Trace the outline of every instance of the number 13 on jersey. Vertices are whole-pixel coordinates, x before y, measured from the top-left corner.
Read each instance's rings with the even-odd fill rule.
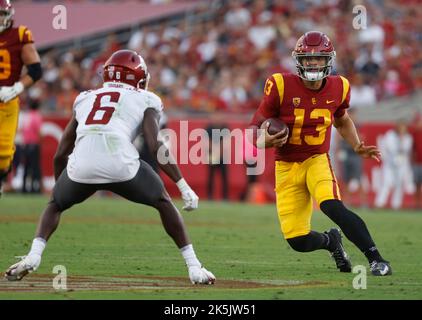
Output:
[[[323,118],[324,122],[316,126],[316,130],[319,136],[309,135],[305,135],[304,138],[305,143],[309,145],[320,145],[324,143],[327,128],[331,123],[331,113],[329,109],[317,109],[319,108],[313,110],[310,114],[310,119],[318,119]],[[301,145],[303,141],[302,142],[301,133],[305,118],[305,109],[295,108],[294,110],[295,120],[292,132],[292,135],[289,140],[289,144]]]

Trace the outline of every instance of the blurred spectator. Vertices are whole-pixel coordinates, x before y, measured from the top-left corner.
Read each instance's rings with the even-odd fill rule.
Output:
[[[361,68],[357,69],[364,75],[364,79],[371,84],[372,84],[376,83],[379,75],[380,65],[374,61],[370,58],[363,64]]]
[[[208,177],[208,186],[207,190],[208,196],[208,200],[214,200],[215,181],[216,173],[218,170],[221,174],[221,180],[222,196],[223,200],[228,200],[228,164],[225,165],[223,156],[225,151],[224,146],[224,131],[221,130],[227,129],[225,124],[215,121],[211,122],[206,129],[207,135],[209,139],[208,166],[209,164]]]
[[[251,21],[251,17],[250,13],[243,5],[243,1],[237,0],[229,1],[228,8],[224,18],[227,26],[231,28],[238,29],[244,29],[250,26]]]
[[[272,15],[268,10],[259,14],[257,24],[251,27],[248,32],[248,39],[252,42],[256,49],[261,50],[267,49],[271,41],[275,40],[276,36],[276,32],[275,27],[272,20]]]
[[[413,153],[413,170],[415,186],[415,209],[422,209],[422,114],[418,114],[415,120],[415,126],[413,132],[412,131],[414,144]]]
[[[66,78],[61,81],[61,89],[59,93],[56,98],[57,106],[57,112],[63,115],[70,116],[71,116],[73,109],[73,104],[76,98],[79,94],[79,92],[74,86],[74,84],[72,80],[68,78]]]
[[[381,140],[381,143],[379,147],[383,156],[382,167],[382,181],[381,186],[377,193],[375,201],[375,205],[377,208],[381,208],[385,207],[391,191],[393,191],[391,205],[393,209],[400,209],[402,204],[403,196],[405,191],[413,191],[413,186],[411,166],[411,156],[413,145],[413,137],[408,133],[407,124],[402,120],[397,123],[396,128],[388,131]]]
[[[41,192],[42,185],[41,176],[40,153],[41,132],[42,118],[39,108],[39,101],[33,100],[29,102],[30,111],[27,116],[22,130],[24,146],[24,170],[22,192],[37,193]]]
[[[54,49],[42,55],[44,70],[43,83],[38,84],[45,92],[41,102],[43,111],[57,111],[69,115],[69,102],[75,90],[83,90],[100,85],[99,70],[111,52],[124,46],[139,51],[149,63],[152,76],[150,87],[161,95],[171,108],[197,112],[207,112],[222,111],[236,113],[248,113],[257,108],[263,82],[271,73],[278,72],[295,71],[291,51],[298,37],[304,32],[315,29],[326,32],[335,45],[337,53],[335,72],[349,78],[352,84],[352,106],[358,107],[374,105],[376,101],[409,94],[422,88],[422,33],[421,28],[422,10],[408,2],[388,1],[384,2],[372,1],[365,2],[368,14],[368,25],[366,29],[355,30],[351,21],[353,2],[336,0],[331,1],[236,0],[207,2],[182,18],[178,17],[149,22],[134,30],[129,37],[113,34],[104,40],[103,46],[87,54],[79,49],[63,54]]]
[[[398,72],[394,70],[388,70],[386,75],[386,79],[382,82],[383,87],[384,97],[386,98],[390,98],[398,95],[401,84]]]
[[[351,93],[350,106],[354,109],[372,107],[372,108],[376,106],[376,92],[373,87],[369,85],[364,83],[363,77],[359,73],[355,77],[351,87]]]
[[[255,168],[257,165],[257,156],[258,152],[256,147],[250,142],[248,137],[245,131],[243,142],[243,153],[244,163],[247,168]],[[257,181],[258,176],[250,174],[251,175],[246,175],[247,180],[244,188],[240,194],[239,199],[241,202],[246,201],[249,197],[251,189]]]
[[[352,199],[349,198],[353,195],[357,193],[359,200],[359,205],[367,208],[367,201],[366,194],[369,188],[369,184],[363,173],[363,158],[354,151],[352,146],[344,139],[340,139],[338,153],[338,157],[342,164],[342,179],[346,185],[344,192],[343,196],[346,201],[353,203]],[[358,131],[360,131],[358,122],[355,116],[357,110],[353,108],[348,111],[349,115],[353,120]],[[361,140],[365,140],[362,136]]]

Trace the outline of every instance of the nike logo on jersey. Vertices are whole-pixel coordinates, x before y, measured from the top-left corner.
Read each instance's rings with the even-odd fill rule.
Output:
[[[336,100],[326,100],[326,104],[329,104],[335,101]]]
[[[0,47],[3,46],[5,46],[7,43],[7,41],[3,41],[5,42],[0,42]]]

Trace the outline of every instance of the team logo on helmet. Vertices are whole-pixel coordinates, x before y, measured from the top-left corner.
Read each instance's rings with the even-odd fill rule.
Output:
[[[106,82],[119,82],[128,84],[136,88],[147,90],[150,77],[144,59],[136,52],[132,50],[119,50],[112,54],[110,58],[106,62],[104,66],[103,79]]]

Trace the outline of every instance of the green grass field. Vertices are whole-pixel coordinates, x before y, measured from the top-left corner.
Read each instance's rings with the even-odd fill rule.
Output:
[[[213,299],[217,300],[240,299],[422,299],[422,276],[420,272],[422,259],[422,213],[406,211],[397,212],[389,211],[356,210],[366,222],[381,252],[392,264],[394,273],[392,277],[379,278],[370,276],[368,268],[367,289],[355,290],[352,285],[354,273],[345,274],[338,272],[325,250],[304,254],[294,252],[281,236],[274,205],[256,206],[248,204],[200,202],[200,210],[183,214],[197,254],[202,263],[217,276],[217,283],[213,286],[194,286],[190,284],[183,259],[173,242],[165,233],[158,215],[153,209],[133,204],[119,198],[105,198],[93,197],[84,203],[72,208],[64,214],[58,230],[48,243],[40,268],[20,282],[12,283],[2,278],[0,282],[0,299]],[[30,246],[38,219],[48,199],[36,196],[22,196],[7,194],[0,201],[0,270],[4,272],[10,264],[15,262],[14,256],[26,254]],[[52,272],[54,265],[65,265],[68,276],[68,292],[55,292],[52,287],[52,280],[57,275]],[[366,258],[346,239],[345,247],[352,259],[353,265],[367,265]],[[313,229],[323,231],[333,225],[321,212],[315,212],[313,218]]]

